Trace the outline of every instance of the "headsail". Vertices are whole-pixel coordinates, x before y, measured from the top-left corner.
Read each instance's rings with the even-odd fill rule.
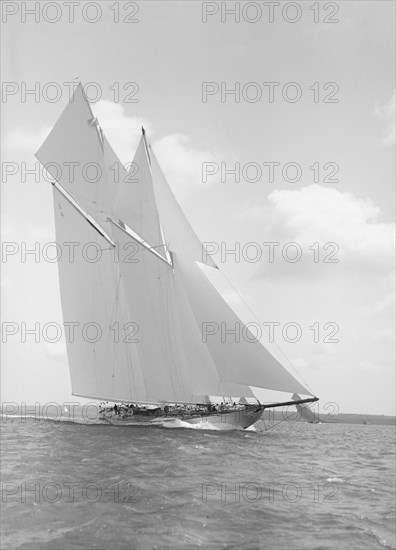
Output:
[[[259,341],[254,342],[254,335],[248,332],[248,338],[241,338],[238,342],[234,337],[222,338],[220,328],[222,323],[230,330],[234,329],[237,323],[240,327],[244,326],[242,322],[207,279],[200,268],[193,262],[185,258],[174,257],[175,267],[182,275],[186,292],[198,326],[202,327],[204,323],[213,323],[220,329],[217,333],[206,338],[208,348],[212,356],[222,380],[263,388],[286,392],[298,392],[308,395],[312,394],[286,370],[267,350]]]
[[[102,133],[79,84],[73,97],[36,156],[55,178],[54,195],[56,238],[62,249],[59,272],[63,317],[69,328],[67,346],[73,393],[77,395],[117,401],[154,402],[163,401],[193,403],[206,400],[206,396],[254,397],[249,386],[311,395],[259,342],[220,340],[219,335],[203,339],[202,324],[206,321],[233,327],[241,321],[209,282],[195,262],[216,267],[188,222],[167,183],[153,152],[148,146],[143,134],[134,159],[133,173],[127,174]],[[99,167],[100,177],[94,182],[81,173],[90,163]],[[72,179],[68,168],[74,165],[76,176]],[[76,250],[69,248],[72,243],[80,243]],[[89,250],[96,256],[92,260]]]
[[[113,223],[111,233],[114,241],[120,251],[133,249],[135,252],[130,261],[125,261],[126,256],[119,258],[119,266],[125,289],[126,304],[132,317],[138,328],[136,348],[140,362],[144,367],[144,375],[148,401],[158,401],[193,402],[202,401],[204,395],[252,395],[250,390],[244,383],[243,386],[222,384],[212,358],[201,339],[183,287],[172,266],[164,260],[158,257],[132,237],[121,227]]]
[[[316,416],[314,411],[310,409],[308,405],[302,405],[298,403],[296,405],[297,412],[299,416],[301,419],[312,423],[315,422],[319,422],[319,418],[317,414]],[[294,393],[292,397],[293,401],[297,401],[297,402],[301,400],[301,398],[298,394]]]
[[[107,221],[106,233],[112,236],[115,247],[111,246],[73,205],[58,188],[54,186],[54,207],[57,244],[63,249],[59,264],[60,290],[73,395],[117,401],[140,402],[157,402],[162,401],[189,402],[204,401],[204,394],[217,395],[252,396],[249,387],[222,383],[206,349],[202,344],[182,289],[175,280],[172,266],[131,237],[121,227]],[[70,243],[79,243],[71,248]]]

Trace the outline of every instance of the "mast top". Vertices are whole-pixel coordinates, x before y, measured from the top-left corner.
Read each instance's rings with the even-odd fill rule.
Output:
[[[145,130],[143,126],[141,127],[142,133],[142,135],[145,136]]]

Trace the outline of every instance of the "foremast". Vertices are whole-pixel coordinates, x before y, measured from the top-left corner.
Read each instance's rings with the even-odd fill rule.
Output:
[[[64,245],[73,237],[79,242],[94,242],[102,253],[102,261],[94,264],[84,261],[69,263],[62,261],[59,266],[62,306],[64,319],[76,318],[87,323],[96,323],[106,333],[100,342],[81,340],[73,343],[67,342],[73,393],[99,399],[140,402],[175,402],[190,403],[199,401],[206,395],[231,395],[237,397],[255,397],[249,386],[310,394],[258,341],[254,348],[245,342],[237,347],[213,341],[206,343],[202,341],[202,324],[205,320],[241,322],[202,273],[196,262],[217,268],[190,225],[169,187],[142,127],[142,135],[131,169],[127,172],[112,149],[92,112],[80,85],[37,155],[40,161],[54,177],[54,200],[57,240]],[[73,183],[55,172],[50,163],[73,162],[83,167],[96,161],[100,168],[100,176],[96,182],[79,176]],[[138,325],[139,335],[131,346],[120,340],[114,341],[114,325]],[[132,246],[135,250],[134,262],[114,260],[114,250],[124,250]],[[119,166],[120,178],[115,183],[113,169],[115,162]],[[313,402],[318,398],[312,397],[301,402]],[[271,405],[281,406],[289,402]]]

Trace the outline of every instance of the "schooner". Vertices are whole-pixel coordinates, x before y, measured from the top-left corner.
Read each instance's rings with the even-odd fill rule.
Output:
[[[234,326],[242,322],[206,277],[199,264],[218,268],[190,225],[166,180],[143,129],[141,138],[129,171],[122,165],[103,132],[79,83],[72,97],[36,155],[53,180],[53,192],[56,240],[62,251],[58,266],[63,320],[65,325],[85,328],[68,334],[66,343],[73,395],[116,403],[128,403],[128,423],[165,423],[180,418],[189,424],[207,421],[208,427],[221,423],[223,427],[248,427],[258,420],[265,408],[293,404],[297,401],[264,404],[251,402],[255,396],[251,388],[263,388],[307,396],[296,403],[312,402],[317,400],[260,342],[251,340],[221,341],[220,336],[203,339],[202,324],[209,322]],[[218,396],[230,396],[239,405],[218,409],[209,404]],[[107,417],[114,423],[123,423],[120,414]],[[78,245],[84,247],[86,254],[71,254]]]

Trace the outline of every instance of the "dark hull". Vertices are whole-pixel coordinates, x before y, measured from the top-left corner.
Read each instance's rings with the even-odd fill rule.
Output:
[[[112,413],[101,416],[103,420],[113,425],[120,426],[136,425],[178,427],[183,427],[187,428],[194,425],[202,429],[224,430],[241,429],[245,429],[252,425],[259,420],[263,412],[263,407],[252,405],[239,410],[226,410],[203,413],[188,414],[184,413],[167,415],[162,412],[157,414],[141,414],[123,416]]]

